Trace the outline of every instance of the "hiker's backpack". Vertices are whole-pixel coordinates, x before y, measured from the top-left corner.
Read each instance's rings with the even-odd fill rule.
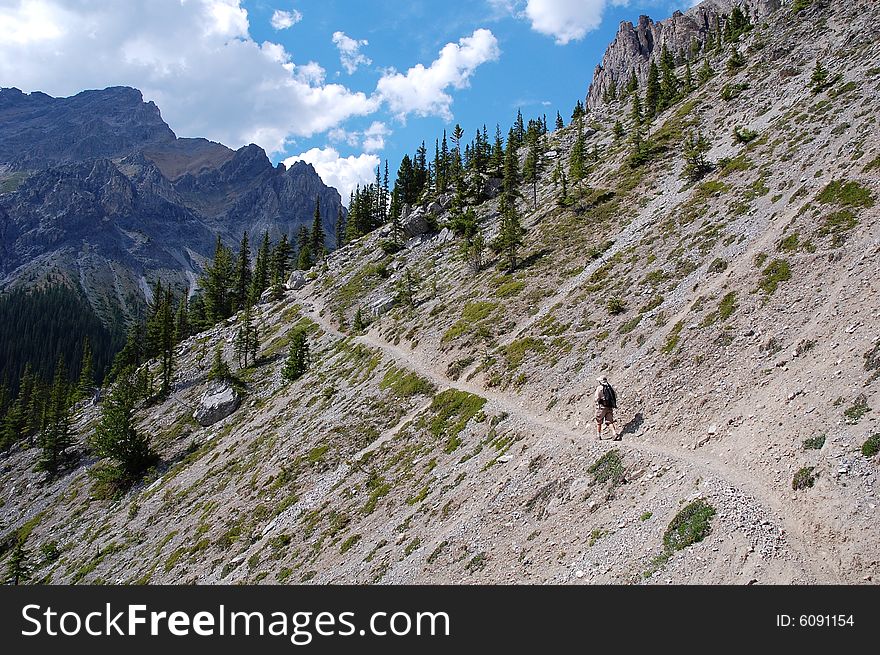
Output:
[[[611,385],[607,383],[603,383],[602,386],[603,402],[603,406],[613,409],[617,409],[616,393]]]

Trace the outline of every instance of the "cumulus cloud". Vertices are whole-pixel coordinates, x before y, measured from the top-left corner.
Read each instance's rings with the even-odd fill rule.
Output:
[[[416,65],[403,74],[391,69],[378,80],[377,95],[385,101],[396,118],[403,121],[410,112],[420,116],[438,116],[446,120],[452,120],[451,106],[453,98],[446,92],[450,87],[461,89],[467,87],[474,72],[481,64],[496,60],[501,55],[497,40],[489,29],[477,29],[471,36],[460,39],[458,43],[449,43],[444,46],[436,59],[427,67],[421,64]]]
[[[291,11],[276,10],[274,11],[270,21],[273,28],[278,31],[287,29],[300,22],[303,18],[302,13],[295,9]]]
[[[313,165],[325,184],[336,188],[340,193],[343,203],[347,205],[351,194],[358,185],[363,186],[367,185],[374,181],[376,168],[380,163],[380,158],[372,154],[363,154],[356,156],[341,157],[339,152],[334,148],[329,146],[322,148],[313,148],[308,151],[284,160],[285,166],[290,166],[297,161],[304,161]]]
[[[619,6],[628,4],[629,0],[526,0],[525,5],[514,0],[487,0],[495,12],[505,12],[529,21],[534,31],[554,38],[557,44],[564,45],[584,38],[587,33],[600,26],[605,9],[609,5]]]
[[[254,141],[271,152],[280,152],[292,137],[309,137],[336,127],[350,117],[372,114],[379,108],[379,100],[337,84],[324,84],[324,69],[312,62],[297,65],[283,46],[272,42],[257,43],[250,35],[249,16],[238,0],[130,0],[124,3],[113,0],[24,0],[0,5],[0,80],[28,91],[40,90],[53,95],[69,95],[87,88],[101,88],[112,85],[137,86],[162,109],[164,118],[181,136],[203,136],[237,147]]]
[[[369,44],[368,39],[356,40],[349,37],[339,30],[332,35],[332,41],[339,51],[341,64],[350,76],[362,65],[369,66],[373,61],[360,52],[360,48]]]
[[[374,121],[363,133],[363,140],[362,147],[368,153],[382,150],[385,146],[385,138],[391,134],[391,130],[382,122],[378,121]]]

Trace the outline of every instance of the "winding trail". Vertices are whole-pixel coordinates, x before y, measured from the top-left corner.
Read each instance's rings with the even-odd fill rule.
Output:
[[[754,476],[697,451],[684,451],[653,443],[628,441],[613,442],[614,447],[644,455],[662,456],[705,474],[709,474],[749,495],[767,510],[784,530],[785,541],[807,573],[818,583],[829,584],[846,582],[827,561],[815,557],[819,545],[811,542],[804,533],[804,525],[794,520],[786,509],[786,501],[769,492]],[[386,341],[372,332],[355,337],[355,342],[377,349],[399,366],[404,366],[431,381],[441,390],[453,388],[484,397],[498,409],[532,426],[546,437],[566,438],[582,442],[586,437],[584,431],[576,429],[523,399],[515,399],[507,394],[463,380],[453,381],[422,353],[402,348]],[[321,298],[303,295],[301,313],[317,323],[329,334],[339,338],[347,338],[324,315],[324,306]],[[402,426],[421,411],[422,407],[405,416],[398,425],[388,430],[362,452],[367,452],[379,447],[392,438]]]

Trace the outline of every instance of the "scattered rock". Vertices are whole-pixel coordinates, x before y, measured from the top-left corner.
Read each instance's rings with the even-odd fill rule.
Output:
[[[241,395],[228,383],[219,383],[209,388],[200,400],[199,405],[192,416],[203,427],[211,426],[229,416],[237,410],[241,403]]]

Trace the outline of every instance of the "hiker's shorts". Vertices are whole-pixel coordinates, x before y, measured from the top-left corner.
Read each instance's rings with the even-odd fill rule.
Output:
[[[613,409],[609,407],[597,406],[596,413],[596,421],[598,425],[602,425],[603,421],[608,424],[613,424],[614,422]]]

